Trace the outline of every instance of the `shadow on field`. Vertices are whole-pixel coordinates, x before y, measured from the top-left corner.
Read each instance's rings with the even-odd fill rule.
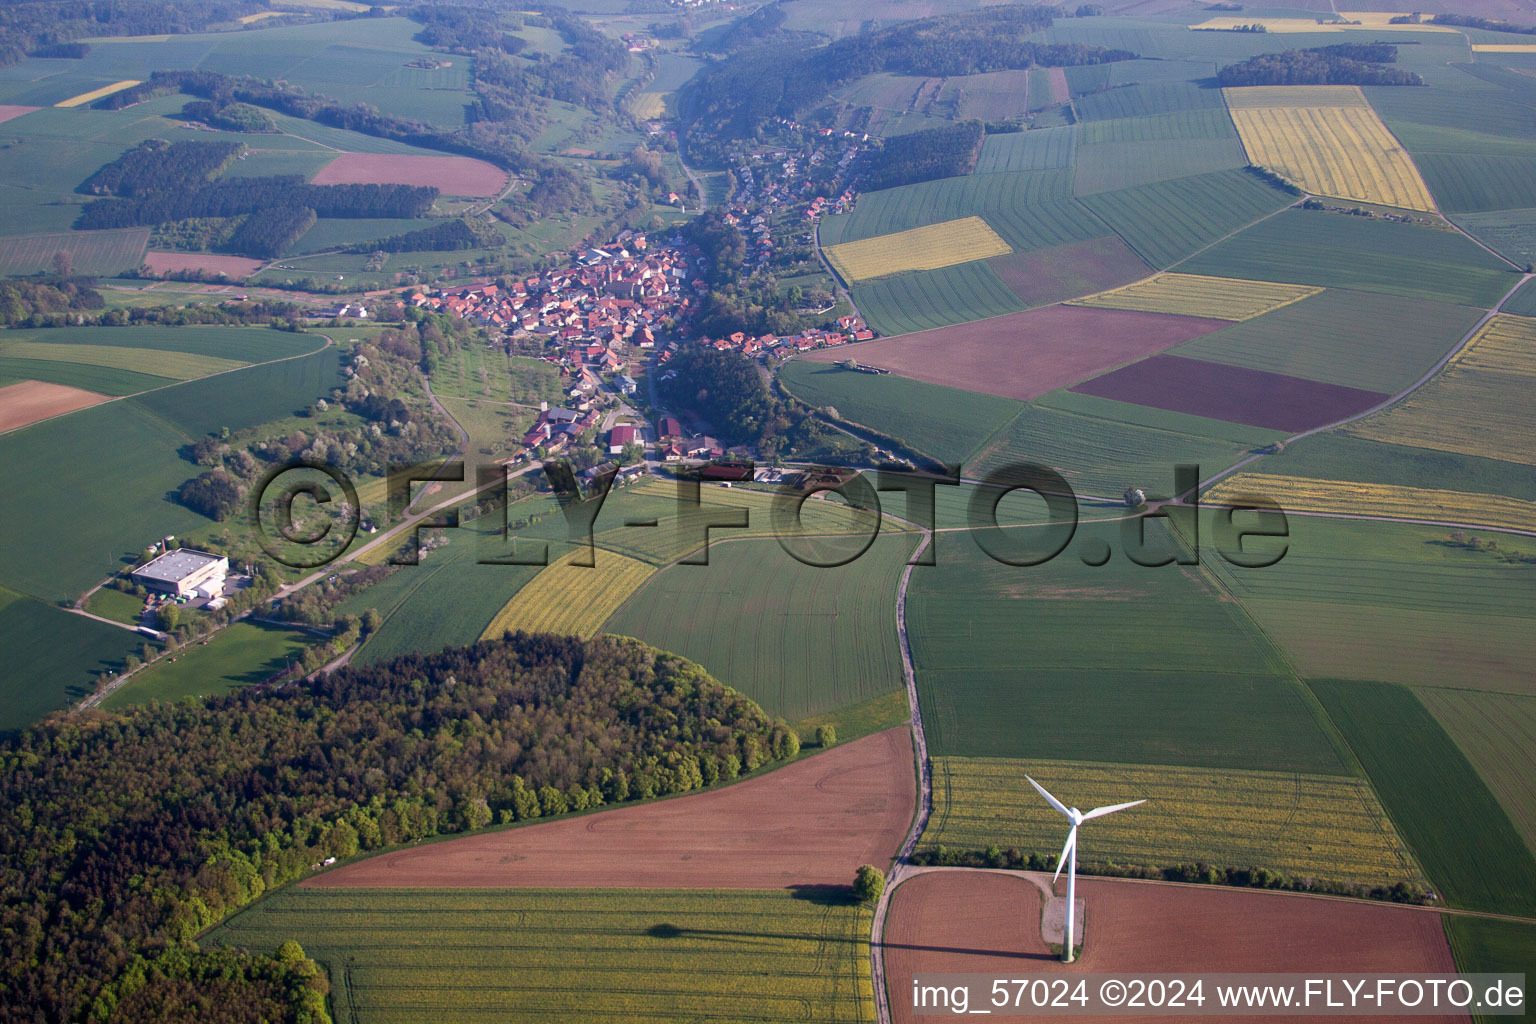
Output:
[[[658,923],[645,929],[644,935],[660,939],[675,939],[689,937],[711,937],[721,940],[734,940],[744,942],[766,939],[815,940],[822,943],[839,943],[850,944],[862,941],[853,937],[814,936],[803,933],[769,933],[753,931],[733,931],[685,928],[669,923]],[[1060,957],[1054,954],[990,949],[883,942],[879,947],[886,950],[908,950],[926,952],[960,954],[1024,960],[1057,961]],[[815,888],[842,889],[836,885]]]

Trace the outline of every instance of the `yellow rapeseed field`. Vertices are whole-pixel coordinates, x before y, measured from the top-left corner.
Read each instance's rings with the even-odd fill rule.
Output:
[[[481,639],[498,638],[508,629],[573,634],[589,639],[630,595],[656,571],[655,567],[610,551],[597,550],[595,568],[582,567],[571,564],[578,557],[586,559],[587,551],[570,552],[545,568],[507,602],[482,633]]]
[[[1481,370],[1515,374],[1526,377],[1536,377],[1536,319],[1510,315],[1497,315],[1491,319],[1465,347],[1452,358],[1451,365],[1468,370]]]
[[[1320,287],[1174,273],[1164,273],[1115,289],[1071,301],[1070,305],[1194,316],[1240,321],[1256,317],[1324,291]]]
[[[1434,210],[1434,203],[1413,162],[1370,107],[1350,104],[1258,106],[1246,95],[1231,105],[1231,114],[1251,163],[1264,166],[1310,192],[1320,195],[1422,211]]]
[[[1369,107],[1368,102],[1357,85],[1274,85],[1225,88],[1223,94],[1229,109],[1284,107],[1354,106]]]
[[[834,268],[848,281],[853,282],[916,270],[930,270],[1011,253],[1011,247],[979,216],[970,216],[935,224],[828,247],[824,251]]]
[[[77,107],[131,87],[140,84],[140,80],[123,80],[73,97],[55,104],[56,107],[65,108]]]
[[[1204,500],[1215,504],[1230,501],[1244,494],[1260,494],[1274,501],[1283,509],[1362,515],[1388,515],[1450,521],[1464,524],[1536,529],[1536,503],[1507,496],[1349,481],[1327,480],[1241,472],[1218,483],[1204,495]]]
[[[1536,368],[1536,320],[1501,315],[1492,319],[1435,380],[1393,407],[1346,428],[1352,434],[1369,439],[1430,449],[1536,465],[1536,449],[1529,441],[1536,433],[1536,404],[1529,399]]]
[[[1202,861],[1216,866],[1261,867],[1291,875],[1350,881],[1423,884],[1423,876],[1367,783],[1358,778],[1220,769],[1039,760],[939,757],[934,758],[934,809],[921,841],[926,848],[942,843],[954,850],[984,849],[990,844],[1055,855],[1065,836],[1061,817],[1027,785],[1026,772],[1068,805],[1084,809],[1141,798],[1150,805],[1097,821],[1080,856],[1091,861],[1163,866]]]
[[[1473,44],[1471,48],[1474,52],[1507,53],[1536,53],[1536,44]]]

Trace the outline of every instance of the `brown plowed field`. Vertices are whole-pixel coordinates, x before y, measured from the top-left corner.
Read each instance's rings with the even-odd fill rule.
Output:
[[[805,358],[832,363],[849,357],[915,379],[1024,401],[1231,325],[1225,320],[1056,305],[954,326],[938,328],[851,347],[816,350]]]
[[[988,264],[1009,289],[1027,305],[1034,306],[1080,297],[1126,285],[1149,275],[1153,270],[1116,235],[993,258]]]
[[[935,1018],[915,1016],[910,1005],[912,977],[917,972],[994,973],[1001,978],[1078,973],[1312,972],[1453,973],[1456,968],[1438,915],[1392,905],[1315,899],[1286,894],[1210,887],[1160,885],[1105,879],[1079,879],[1079,899],[1086,901],[1086,941],[1077,962],[1067,965],[1051,954],[1039,935],[1041,890],[1027,879],[982,871],[947,871],[919,875],[894,893],[885,932],[885,958],[894,1023],[918,1024]],[[1465,1021],[1466,1016],[1360,1017],[1295,1017],[1286,1020],[1422,1023]],[[1176,1017],[1118,1015],[1071,1018],[1082,1022],[1170,1021]],[[1199,1019],[1242,1021],[1252,1018],[1212,1016]]]
[[[107,396],[81,389],[48,382],[27,380],[0,388],[0,434],[41,420],[98,404],[109,400]]]
[[[262,267],[263,263],[258,260],[235,256],[185,252],[160,252],[150,251],[145,254],[144,262],[157,274],[166,274],[190,269],[214,273],[222,273],[232,279],[242,279]]]
[[[1385,394],[1253,369],[1167,355],[1156,355],[1071,388],[1075,392],[1220,420],[1276,430],[1304,431],[1362,412],[1387,399]]]
[[[437,187],[444,195],[483,197],[497,195],[508,183],[507,172],[487,162],[466,157],[446,156],[359,154],[346,153],[339,156],[320,170],[310,182],[317,185],[362,184],[396,184]]]
[[[27,106],[0,104],[0,124],[9,120],[40,109],[34,106]]]
[[[914,813],[917,790],[909,730],[901,727],[863,738],[746,782],[682,798],[412,848],[376,857],[315,877],[302,884],[318,886],[397,887],[601,887],[765,889],[804,885],[848,885],[860,864],[886,866],[899,847]]]

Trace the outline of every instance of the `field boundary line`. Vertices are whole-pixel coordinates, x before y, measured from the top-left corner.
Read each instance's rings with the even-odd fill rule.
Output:
[[[890,1006],[883,960],[883,933],[892,895],[913,869],[909,861],[932,813],[932,770],[920,708],[909,636],[906,623],[906,602],[909,582],[916,561],[934,540],[933,531],[924,529],[922,538],[904,567],[898,584],[896,603],[896,622],[903,673],[911,713],[909,721],[919,783],[917,804],[912,824],[896,856],[889,881],[877,903],[871,923],[870,943],[871,979],[876,1005],[877,1024],[891,1024]]]

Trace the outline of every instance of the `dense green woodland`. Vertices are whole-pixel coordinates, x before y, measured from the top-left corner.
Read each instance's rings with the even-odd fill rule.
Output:
[[[1218,80],[1223,87],[1280,85],[1424,86],[1424,79],[1415,72],[1385,66],[1398,60],[1396,46],[1385,43],[1344,44],[1263,54],[1219,69]]]
[[[491,825],[700,788],[798,752],[794,734],[691,662],[633,641],[517,634],[498,641],[339,671],[312,684],[245,690],[225,697],[50,720],[0,746],[0,1022],[256,1020],[250,1006],[271,1008],[312,991],[266,960],[228,965],[183,943],[271,888],[304,876],[316,861]],[[185,963],[126,997],[103,988],[167,949]],[[196,1015],[161,1013],[167,1003],[194,996],[186,979],[212,971],[219,997]],[[306,1019],[293,1010],[279,1010],[271,1019]]]
[[[959,124],[908,133],[888,139],[880,149],[874,151],[868,163],[864,183],[865,190],[872,191],[941,178],[969,174],[976,163],[985,134],[982,122],[967,121]]]
[[[1132,52],[1077,44],[1047,44],[1027,41],[1029,34],[1050,27],[1060,8],[1040,6],[1002,6],[936,17],[851,36],[823,46],[766,46],[736,52],[730,60],[717,62],[682,90],[682,101],[695,123],[690,127],[690,153],[707,159],[725,139],[751,136],[769,117],[791,117],[822,102],[835,86],[881,71],[908,75],[955,76],[1038,66],[1073,66],[1133,59]]]
[[[34,54],[47,54],[52,48],[81,37],[109,35],[145,35],[196,32],[212,24],[230,22],[242,16],[270,9],[262,0],[67,0],[37,0],[0,5],[0,66],[8,66]]]

